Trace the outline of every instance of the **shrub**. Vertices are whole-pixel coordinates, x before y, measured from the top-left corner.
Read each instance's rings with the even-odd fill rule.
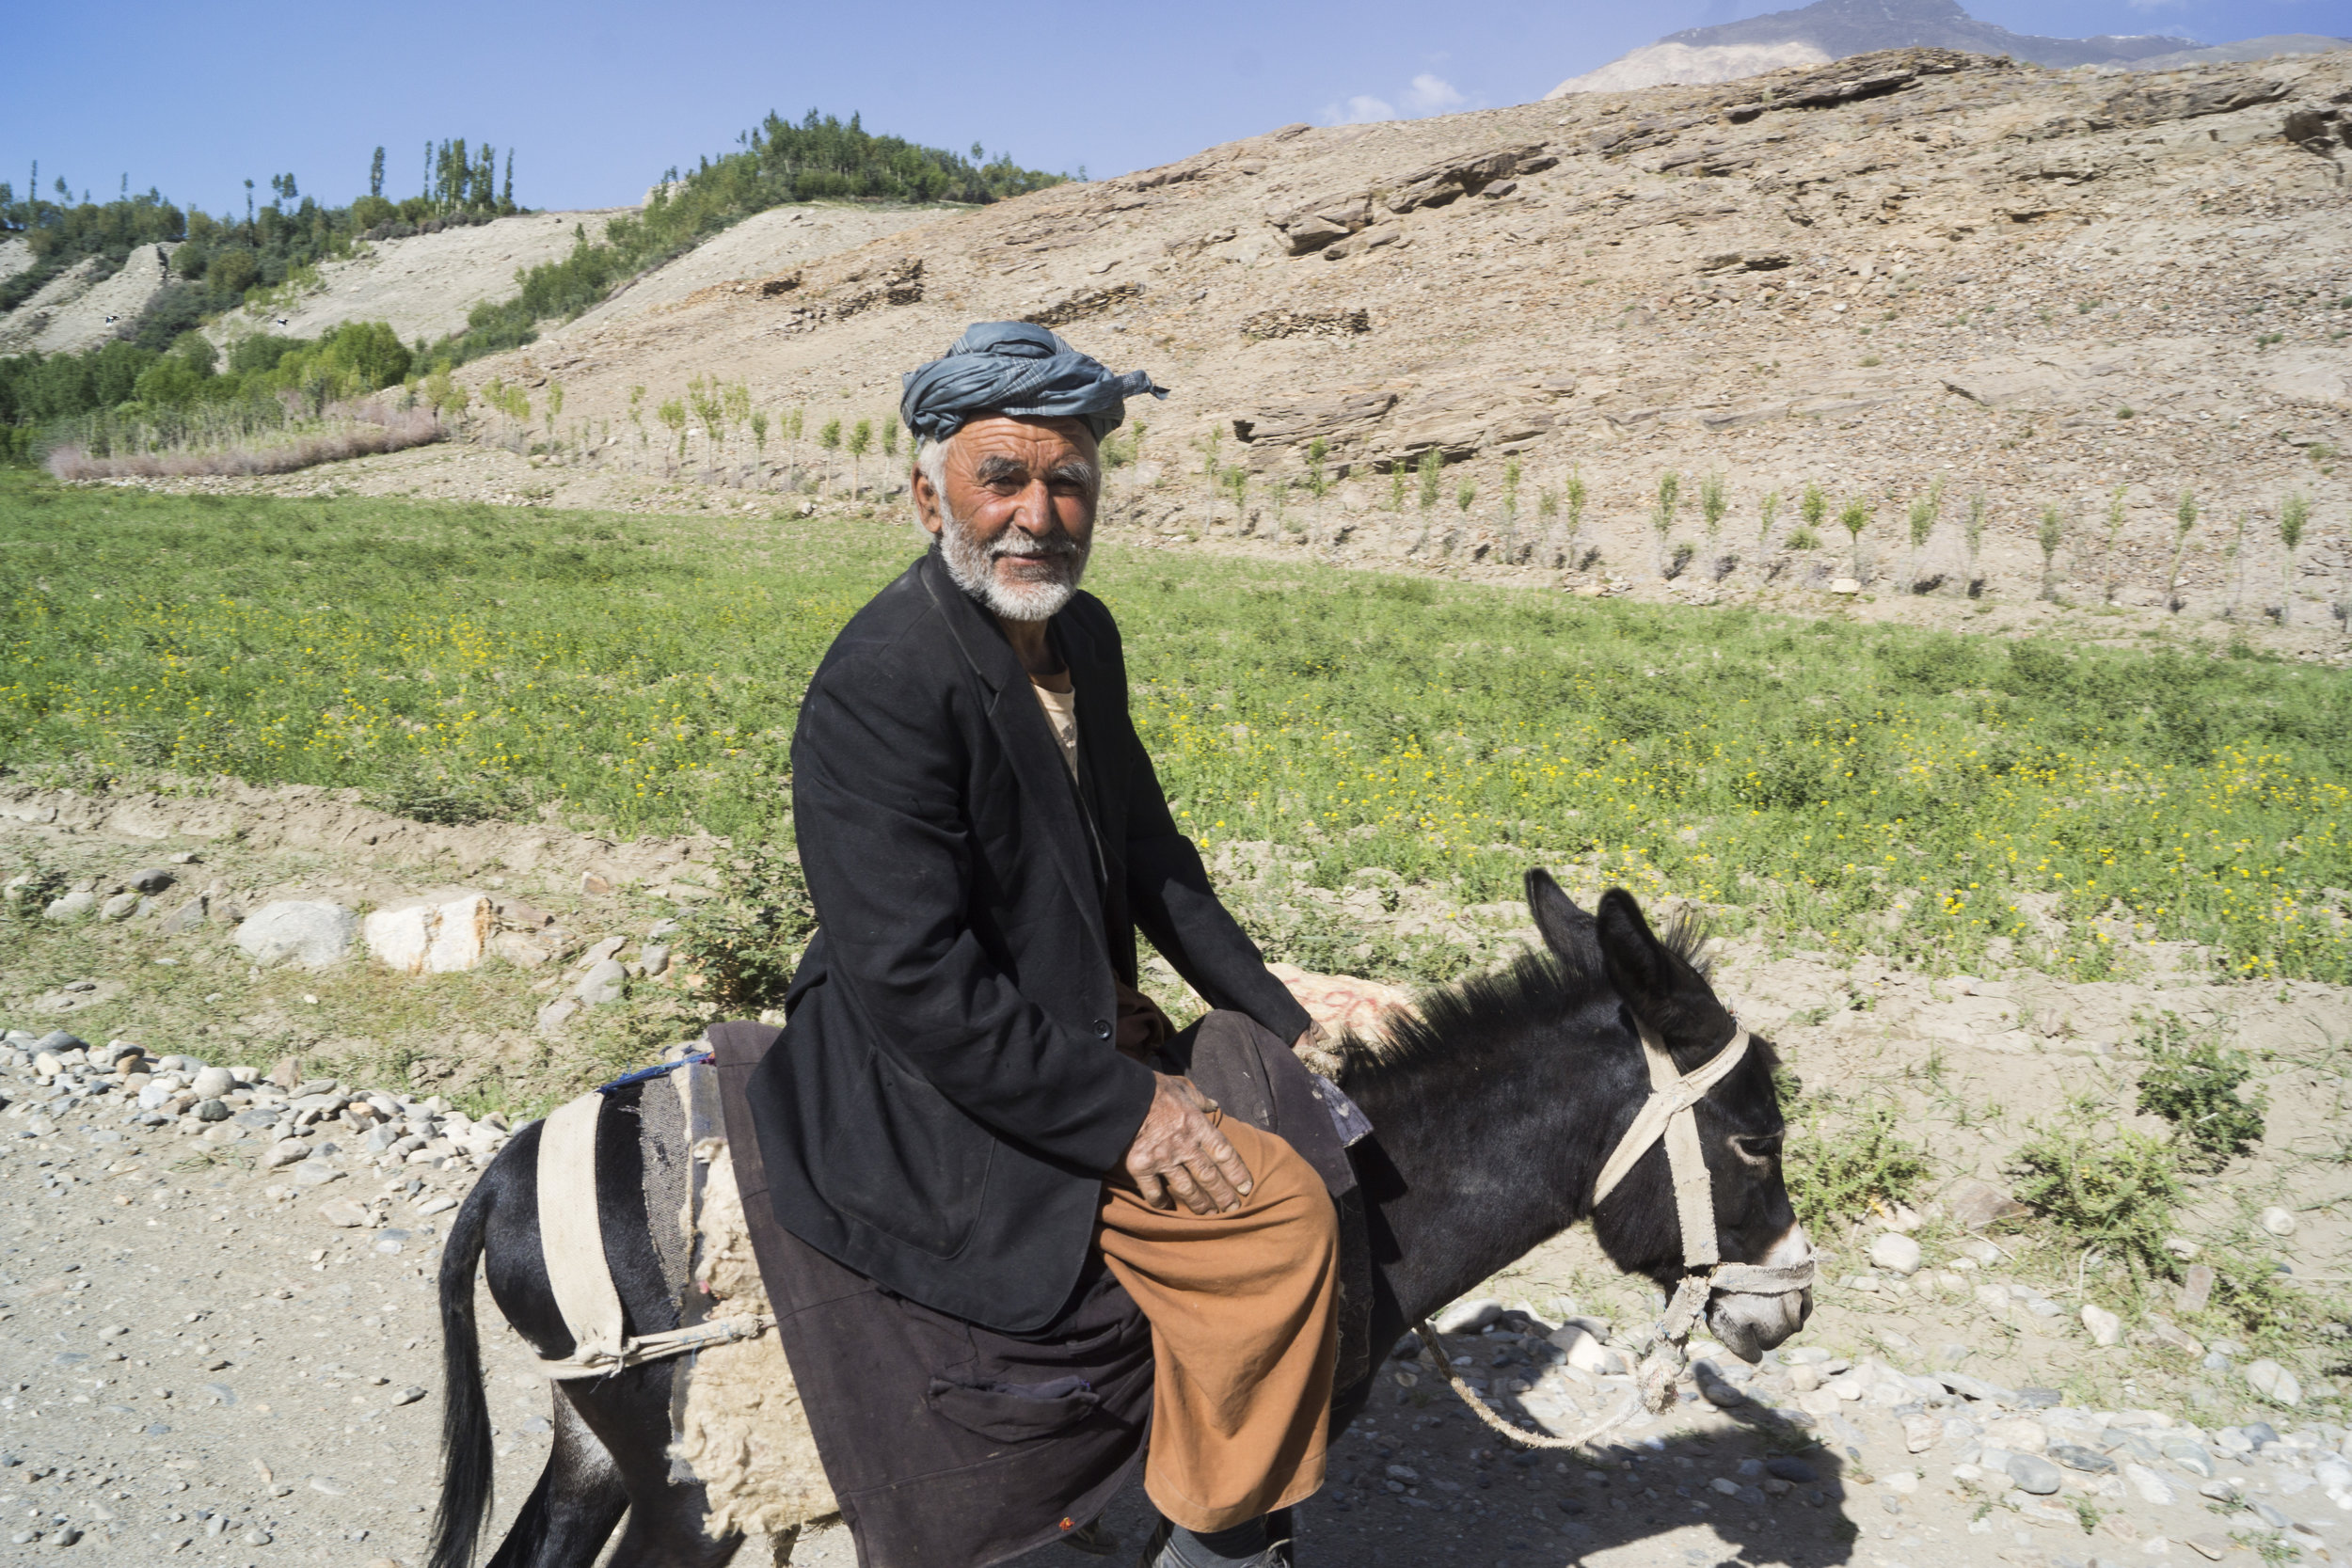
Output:
[[[688,913],[681,922],[677,944],[706,981],[699,994],[713,1018],[749,1016],[780,1006],[805,944],[817,929],[816,916],[796,852],[772,844],[753,843],[724,867],[719,895]]]
[[[1789,1138],[1785,1158],[1786,1180],[1798,1215],[1811,1228],[1914,1200],[1930,1172],[1925,1150],[1900,1136],[1897,1110],[1881,1103],[1847,1122],[1832,1132],[1814,1118],[1803,1135]]]
[[[2074,1130],[2042,1131],[2018,1151],[2016,1196],[2080,1243],[2096,1247],[2140,1276],[2173,1275],[2178,1265],[2162,1245],[2183,1196],[2172,1148],[2163,1141],[2126,1128],[2106,1138]]]
[[[2254,1074],[2245,1053],[2223,1048],[2216,1037],[2195,1037],[2176,1016],[2168,1013],[2141,1032],[2139,1041],[2151,1059],[2138,1083],[2137,1109],[2160,1116],[2173,1124],[2178,1159],[2185,1169],[2217,1172],[2237,1153],[2249,1152],[2264,1135],[2265,1124],[2262,1102],[2242,1098],[2240,1089]]]

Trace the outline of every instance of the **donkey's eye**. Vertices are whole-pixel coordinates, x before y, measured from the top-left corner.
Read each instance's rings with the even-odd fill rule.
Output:
[[[1768,1165],[1780,1154],[1784,1136],[1780,1132],[1763,1136],[1735,1135],[1729,1140],[1733,1151],[1745,1162],[1759,1166]]]

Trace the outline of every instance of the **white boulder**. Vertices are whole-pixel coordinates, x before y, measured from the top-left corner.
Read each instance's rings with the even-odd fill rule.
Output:
[[[423,897],[403,900],[370,914],[362,924],[362,934],[371,955],[396,972],[410,974],[467,972],[482,964],[495,928],[495,914],[490,899],[481,893],[464,892],[448,898]]]

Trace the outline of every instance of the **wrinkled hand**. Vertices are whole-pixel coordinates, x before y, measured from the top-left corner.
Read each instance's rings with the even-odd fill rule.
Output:
[[[1125,1173],[1151,1207],[1170,1210],[1180,1202],[1197,1215],[1236,1210],[1252,1188],[1252,1177],[1239,1153],[1207,1117],[1216,1104],[1186,1078],[1156,1072],[1153,1101],[1123,1160]]]

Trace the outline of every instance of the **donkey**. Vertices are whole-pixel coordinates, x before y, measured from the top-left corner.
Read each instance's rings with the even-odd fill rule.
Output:
[[[1545,950],[1430,994],[1377,1045],[1348,1038],[1341,1085],[1377,1130],[1351,1151],[1366,1200],[1375,1262],[1371,1343],[1388,1347],[1410,1325],[1581,1218],[1593,1217],[1597,1240],[1613,1263],[1671,1291],[1685,1275],[1685,1252],[1664,1148],[1653,1146],[1597,1209],[1590,1200],[1597,1174],[1651,1089],[1639,1034],[1645,1027],[1686,1073],[1711,1058],[1738,1031],[1697,961],[1698,933],[1683,921],[1655,934],[1630,894],[1613,888],[1588,914],[1538,869],[1525,882]],[[603,1379],[555,1386],[552,1454],[488,1568],[588,1568],[626,1513],[611,1568],[719,1568],[735,1555],[742,1537],[707,1538],[703,1486],[674,1475],[670,1456],[673,1361],[657,1361]],[[468,1568],[491,1503],[491,1445],[474,1316],[474,1269],[486,1257],[488,1287],[503,1316],[544,1357],[568,1354],[573,1345],[543,1269],[535,1196],[536,1125],[516,1136],[486,1171],[452,1225],[438,1280],[445,1378],[444,1487],[434,1528],[431,1568]],[[1697,1107],[1722,1259],[1784,1268],[1810,1256],[1782,1180],[1783,1128],[1770,1043],[1759,1039]],[[676,1325],[641,1196],[634,1117],[607,1116],[596,1145],[603,1235],[615,1285],[636,1333]],[[1797,1331],[1810,1313],[1810,1291],[1772,1296],[1712,1293],[1705,1318],[1717,1339],[1750,1362]],[[1334,1438],[1357,1412],[1334,1410]]]

